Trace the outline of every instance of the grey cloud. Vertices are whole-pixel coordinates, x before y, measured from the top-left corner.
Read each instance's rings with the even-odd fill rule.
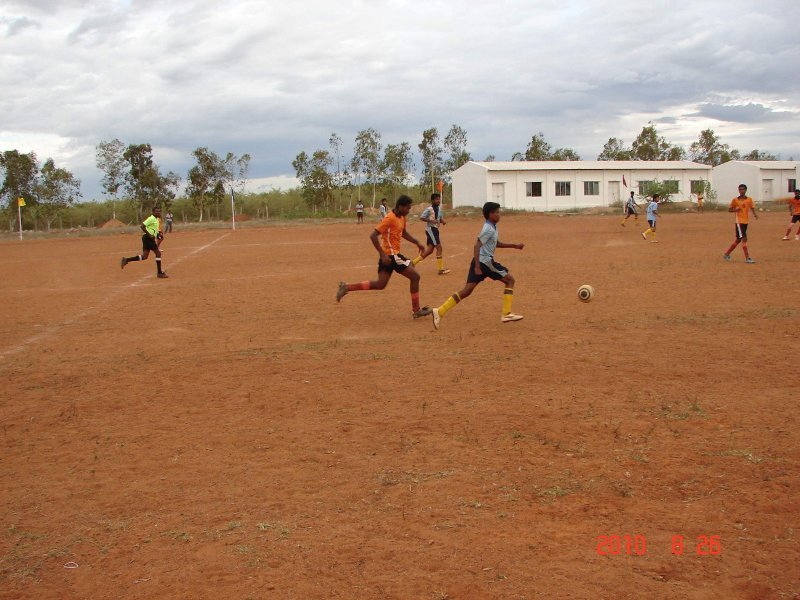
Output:
[[[687,115],[691,117],[695,116],[706,117],[722,121],[745,123],[762,123],[797,120],[799,116],[797,112],[785,111],[778,111],[757,103],[750,103],[738,105],[728,105],[709,103],[701,103],[698,112]]]
[[[36,29],[41,28],[41,24],[37,21],[24,16],[20,17],[12,18],[4,18],[0,19],[0,23],[3,23],[7,25],[7,37],[12,37],[27,29],[31,28]]]

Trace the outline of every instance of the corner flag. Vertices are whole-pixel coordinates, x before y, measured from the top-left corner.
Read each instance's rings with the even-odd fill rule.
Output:
[[[24,198],[20,197],[17,200],[18,206],[21,207],[26,206],[26,202],[25,202]]]

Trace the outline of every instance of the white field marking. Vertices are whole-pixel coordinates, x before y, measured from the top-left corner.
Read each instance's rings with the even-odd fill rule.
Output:
[[[115,298],[124,292],[140,285],[147,280],[152,279],[155,275],[146,275],[131,283],[116,289],[93,305],[85,308],[76,314],[54,325],[48,326],[42,331],[24,340],[18,344],[0,352],[0,361],[23,350],[27,347],[49,337],[65,327],[77,322],[108,304]],[[171,265],[177,265],[194,255],[208,248],[232,233],[228,232],[205,245],[197,248],[191,252],[175,260]]]

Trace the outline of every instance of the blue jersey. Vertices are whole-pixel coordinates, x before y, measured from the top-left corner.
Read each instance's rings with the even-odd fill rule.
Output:
[[[488,220],[486,220],[479,234],[478,238],[482,245],[479,252],[479,262],[487,264],[491,264],[493,257],[499,238],[496,225]]]
[[[647,221],[655,221],[657,218],[658,202],[652,200],[647,207]]]

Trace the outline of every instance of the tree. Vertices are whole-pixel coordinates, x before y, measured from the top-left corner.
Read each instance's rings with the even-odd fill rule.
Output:
[[[354,155],[358,157],[359,168],[363,168],[368,182],[372,183],[373,189],[373,194],[372,207],[375,208],[376,196],[376,189],[378,181],[380,177],[381,151],[381,134],[371,128],[369,128],[358,132],[355,139]]]
[[[219,219],[219,209],[226,195],[226,185],[234,176],[233,168],[235,156],[229,152],[225,160],[206,147],[199,147],[191,153],[197,162],[188,172],[188,184],[186,192],[199,213],[199,222],[202,222],[205,210],[210,205],[217,206],[217,215]]]
[[[350,181],[350,175],[348,171],[347,166],[342,153],[342,147],[343,143],[342,138],[335,133],[332,133],[329,139],[329,147],[333,162],[333,170],[332,181],[334,189],[338,191],[339,201],[338,209],[342,211],[342,197],[343,191]]]
[[[776,156],[768,152],[762,152],[756,149],[746,155],[742,157],[742,160],[753,161],[770,161],[779,160]]]
[[[731,152],[728,144],[722,144],[712,129],[709,128],[700,132],[698,140],[690,145],[689,152],[690,156],[693,161],[712,166],[713,167],[731,160]]]
[[[642,130],[632,144],[631,152],[633,160],[652,161],[677,160],[681,160],[685,154],[682,148],[678,146],[671,146],[663,136],[658,136],[656,126],[651,122],[646,126]]]
[[[495,162],[496,160],[496,159],[495,155],[491,154],[490,154],[486,157],[485,157],[483,162]]]
[[[581,157],[573,150],[569,148],[559,148],[551,154],[550,160],[557,161],[580,161]]]
[[[631,160],[632,156],[631,150],[624,148],[623,141],[615,137],[611,137],[604,146],[602,151],[596,160],[603,161],[609,161],[616,160],[618,161]]]
[[[443,150],[439,137],[437,128],[430,128],[422,132],[422,140],[418,145],[422,158],[422,170],[420,183],[423,188],[429,183],[432,191],[435,191],[436,178],[444,171],[442,158]]]
[[[125,183],[125,179],[126,161],[124,157],[125,145],[118,138],[108,142],[102,141],[96,146],[96,165],[103,173],[101,183],[104,190],[104,194],[110,198],[112,203],[112,218],[116,218],[116,203],[120,191],[123,187]]]
[[[60,168],[56,168],[53,159],[47,159],[41,168],[40,175],[35,186],[36,197],[35,212],[45,221],[48,232],[53,222],[58,216],[61,211],[73,205],[76,200],[81,197],[80,186],[80,180],[76,179],[70,171]]]
[[[16,225],[17,213],[16,199],[20,197],[35,203],[35,187],[39,166],[35,153],[21,154],[16,150],[11,150],[0,153],[0,167],[3,172],[3,182],[0,191],[0,201],[3,202],[9,219],[9,230],[13,231]]]
[[[411,148],[407,141],[400,144],[388,144],[384,151],[384,156],[381,165],[381,184],[389,190],[389,194],[393,195],[396,187],[406,186],[413,170],[413,162]]]
[[[523,154],[519,152],[516,152],[512,155],[511,160],[513,162],[526,160]]]
[[[541,133],[533,135],[525,151],[524,158],[527,161],[545,161],[550,160],[551,154],[551,145],[545,141],[544,134],[540,132]]]
[[[444,168],[445,172],[451,173],[472,159],[467,150],[467,134],[465,130],[454,124],[444,139],[444,150],[448,153],[448,157],[445,161]]]
[[[301,181],[301,187],[305,200],[315,211],[320,207],[327,207],[329,202],[332,198],[333,180],[329,171],[334,161],[326,150],[316,150],[310,159],[304,151],[298,154],[292,164],[295,169],[297,176]]]
[[[168,208],[176,193],[181,177],[170,171],[166,176],[162,176],[158,167],[153,161],[151,144],[130,144],[122,155],[128,166],[128,170],[125,176],[126,186],[131,201],[137,208],[137,218],[141,218],[144,208],[159,205],[163,205]]]

